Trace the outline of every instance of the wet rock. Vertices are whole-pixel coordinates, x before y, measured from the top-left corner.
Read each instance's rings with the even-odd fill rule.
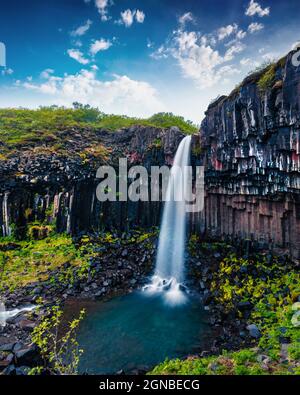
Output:
[[[10,365],[8,366],[7,366],[5,370],[3,370],[2,374],[5,375],[11,376],[12,375],[16,375],[16,367],[14,365]]]
[[[247,326],[247,330],[249,331],[249,335],[252,337],[257,339],[261,337],[261,334],[258,328],[255,324],[251,324]]]
[[[22,329],[29,332],[32,332],[36,325],[35,322],[28,320],[25,319],[18,322],[18,326]]]
[[[6,359],[2,360],[0,360],[0,374],[3,370],[4,371],[4,373],[7,368],[11,363],[11,361],[9,361]]]
[[[15,353],[16,366],[24,366],[22,365],[28,366],[32,366],[39,361],[40,361],[40,358],[37,347],[35,345],[31,345],[16,352]]]
[[[39,295],[43,292],[43,288],[41,287],[37,287],[33,290],[33,294],[35,295]]]
[[[121,257],[127,257],[128,255],[128,251],[126,248],[125,250],[123,250],[121,255],[123,256]]]
[[[23,343],[19,342],[15,343],[15,344],[13,348],[13,352],[15,353],[25,347]]]
[[[29,367],[25,366],[20,366],[22,367],[17,367],[15,370],[15,374],[19,376],[24,376],[28,375],[28,373],[30,369]]]
[[[13,351],[15,344],[16,343],[8,343],[0,345],[0,352],[6,352]]]
[[[242,311],[245,311],[250,310],[254,307],[253,306],[250,302],[246,301],[247,302],[239,302],[237,306],[238,309]]]

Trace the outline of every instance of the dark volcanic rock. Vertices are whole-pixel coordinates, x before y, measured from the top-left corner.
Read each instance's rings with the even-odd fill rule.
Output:
[[[37,347],[35,345],[31,345],[24,348],[15,352],[15,360],[16,366],[34,366],[32,365],[37,364],[42,361],[41,360],[38,351]]]
[[[211,104],[206,112],[206,116],[201,126],[201,162],[206,168],[205,182],[206,186],[205,201],[205,211],[197,217],[205,225],[201,230],[214,237],[231,237],[231,239],[248,239],[244,244],[244,252],[248,251],[251,243],[261,248],[277,248],[286,249],[290,255],[297,259],[300,258],[300,86],[300,67],[294,67],[291,61],[293,51],[286,58],[277,63],[273,83],[261,90],[257,84],[265,70],[247,77],[240,86],[229,97],[223,96]],[[196,157],[193,163],[197,163]]]
[[[91,136],[89,130],[79,131],[79,137],[74,144],[67,144],[68,151],[66,156],[40,154],[21,147],[19,152],[15,152],[7,161],[0,161],[0,236],[9,234],[11,223],[16,227],[15,231],[23,237],[26,232],[26,225],[28,221],[43,220],[50,215],[56,222],[57,230],[74,234],[102,228],[123,230],[127,231],[133,226],[146,226],[159,225],[161,202],[108,202],[102,203],[97,200],[95,195],[98,182],[96,178],[96,171],[99,166],[104,164],[103,160],[95,159],[83,164],[79,154],[86,144],[85,137],[96,143],[103,144],[109,153],[109,159],[105,163],[113,166],[118,174],[119,158],[127,158],[128,168],[134,165],[143,165],[150,171],[151,166],[171,165],[178,146],[184,135],[176,128],[165,129],[141,126],[134,126],[114,133],[101,130]],[[47,230],[40,229],[34,236],[38,238],[46,236]],[[62,131],[67,137],[75,134],[77,130]],[[38,286],[33,292],[38,296],[41,290]],[[31,213],[28,219],[25,215],[26,211]]]

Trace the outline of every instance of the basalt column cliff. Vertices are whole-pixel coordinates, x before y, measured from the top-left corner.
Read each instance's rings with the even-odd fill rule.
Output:
[[[252,240],[257,246],[282,249],[298,260],[300,256],[300,132],[300,67],[295,66],[293,59],[294,51],[279,62],[249,76],[227,97],[220,97],[209,106],[201,128],[202,161],[206,168],[206,186],[205,211],[202,215],[202,227],[210,235]]]

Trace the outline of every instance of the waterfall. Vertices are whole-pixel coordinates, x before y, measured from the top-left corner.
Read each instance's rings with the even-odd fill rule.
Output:
[[[6,236],[10,236],[11,234],[11,229],[9,225],[9,219],[8,206],[8,202],[9,192],[5,192],[2,204],[2,213],[3,219],[2,232],[4,237]]]
[[[187,196],[188,180],[186,169],[189,164],[191,139],[190,135],[183,139],[178,148],[171,171],[166,197],[160,234],[159,239],[158,250],[155,273],[152,279],[152,283],[144,288],[150,292],[165,292],[166,299],[173,304],[183,302],[186,298],[183,292],[184,272],[185,241],[186,237],[186,206],[185,197]]]
[[[71,233],[71,217],[73,204],[74,196],[74,192],[72,191],[69,196],[69,204],[68,209],[67,220],[66,233],[69,234]]]

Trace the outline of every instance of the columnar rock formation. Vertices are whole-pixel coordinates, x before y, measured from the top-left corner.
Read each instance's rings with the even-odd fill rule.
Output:
[[[208,233],[221,237],[229,236],[253,240],[263,245],[285,249],[295,258],[300,258],[300,68],[293,65],[292,59],[294,51],[274,66],[251,75],[228,97],[220,97],[208,107],[201,129],[202,160],[206,168],[206,196],[205,213],[202,217],[203,227]]]
[[[40,147],[38,153],[28,147],[23,147],[5,162],[0,162],[0,235],[8,236],[14,230],[21,236],[25,235],[28,230],[28,224],[38,220],[55,223],[57,231],[73,233],[106,229],[127,230],[133,226],[146,226],[159,225],[161,202],[108,202],[102,203],[97,200],[95,192],[99,182],[96,178],[96,170],[101,165],[108,164],[113,166],[118,173],[119,158],[127,158],[128,167],[141,164],[147,168],[150,175],[150,166],[171,165],[178,146],[184,135],[176,128],[165,129],[137,126],[112,133],[100,130],[93,138],[103,145],[107,153],[107,158],[87,160],[79,156],[73,156],[74,147],[73,143],[78,147],[83,149],[88,131],[69,130],[64,132],[66,141],[70,142],[66,156],[44,153],[46,147]],[[72,141],[76,135],[76,142]]]

